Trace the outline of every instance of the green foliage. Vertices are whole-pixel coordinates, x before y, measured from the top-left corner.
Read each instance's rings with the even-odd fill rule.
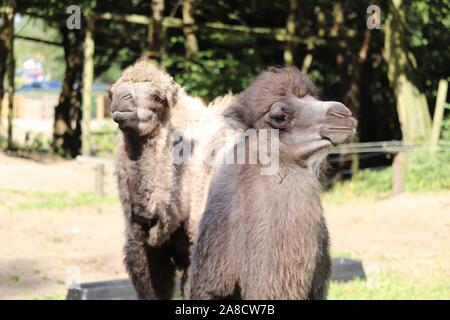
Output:
[[[163,64],[174,77],[175,81],[186,88],[189,94],[200,97],[208,101],[210,101],[216,97],[231,91],[236,93],[242,91],[251,81],[262,68],[259,62],[260,59],[256,51],[253,47],[242,48],[238,51],[233,50],[234,47],[241,47],[247,42],[255,42],[249,37],[223,34],[221,33],[211,33],[200,38],[201,43],[207,45],[213,43],[216,47],[213,49],[206,49],[202,50],[190,60],[185,59],[183,50],[180,54],[176,53],[176,48],[184,45],[184,36],[172,36],[170,39],[170,46],[173,47],[174,53],[165,57]]]
[[[441,131],[441,138],[442,140],[447,142],[450,143],[450,117],[446,117],[448,118],[443,119]]]
[[[2,149],[6,147],[7,145],[7,141],[6,137],[0,134],[0,148],[2,148]]]
[[[450,189],[450,150],[447,149],[431,153],[425,152],[411,154],[410,161],[410,165],[407,172],[405,182],[406,189],[410,191],[437,190],[443,190]],[[441,134],[441,142],[443,142],[445,148],[449,148],[450,138],[450,117],[443,120]]]
[[[338,202],[342,202],[351,197],[385,197],[390,194],[392,187],[392,169],[391,167],[380,170],[359,170],[350,180],[338,183],[330,191],[325,194],[325,201]]]
[[[446,190],[450,189],[450,150],[443,150],[431,154],[426,151],[424,152],[411,153],[409,157],[409,165],[405,177],[405,189],[410,192],[421,191],[431,191]],[[342,182],[335,185],[331,191],[327,193],[325,199],[334,202],[351,197],[386,197],[391,193],[392,187],[392,166],[381,170],[362,170],[357,173],[348,181]]]
[[[406,190],[410,191],[443,190],[450,189],[450,151],[442,151],[431,154],[423,153],[412,154],[410,161],[411,164],[406,175],[405,184]]]
[[[50,152],[50,143],[51,141],[47,138],[45,136],[42,132],[37,132],[39,133],[27,133],[27,137],[25,142],[23,145],[19,146],[19,148],[31,151],[42,152]]]
[[[118,129],[116,124],[111,121],[103,124],[97,129],[91,131],[91,137],[92,149],[95,150],[95,155],[108,155],[115,154],[117,149],[117,141]]]
[[[423,1],[417,1],[405,2],[407,22],[406,35],[408,38],[409,47],[417,60],[417,65],[415,71],[415,77],[424,93],[427,95],[429,105],[434,105],[439,79],[445,79],[450,80],[450,65],[447,63],[450,59],[450,52],[449,48],[450,38],[450,34],[448,31],[450,28],[450,1],[421,0]]]

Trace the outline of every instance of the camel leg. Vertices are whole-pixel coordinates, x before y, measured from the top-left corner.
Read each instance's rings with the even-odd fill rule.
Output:
[[[165,243],[159,247],[147,247],[147,258],[149,262],[151,284],[156,295],[156,298],[165,300],[172,299],[174,291],[175,279],[175,275],[176,267],[171,257],[170,251],[167,243]]]
[[[124,262],[139,299],[153,300],[158,299],[169,299],[172,297],[174,285],[175,266],[171,259],[168,244],[164,244],[159,247],[151,247],[146,244],[141,230],[138,225],[133,225],[131,229],[132,231],[126,242],[124,249],[125,253]]]
[[[136,240],[129,239],[126,243],[124,249],[125,252],[124,263],[136,291],[139,299],[144,299],[151,300],[156,299],[156,295],[154,289],[151,285],[151,281],[150,270],[147,256],[144,244],[143,242]]]
[[[182,298],[186,298],[187,291],[185,289],[188,277],[188,270],[190,263],[190,251],[191,243],[186,229],[183,223],[171,236],[170,239],[170,248],[172,259],[176,265],[177,269],[181,270],[181,278],[180,289]]]

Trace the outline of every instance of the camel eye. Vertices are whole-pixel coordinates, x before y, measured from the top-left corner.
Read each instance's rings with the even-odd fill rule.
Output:
[[[159,103],[163,103],[164,100],[163,99],[160,95],[156,94],[153,94],[152,97],[153,100]]]
[[[282,113],[278,113],[276,114],[270,115],[270,119],[269,122],[272,127],[280,129],[284,129],[289,123],[290,122],[290,118],[288,114]]]
[[[286,121],[286,115],[282,114],[278,115],[274,115],[270,117],[276,122],[282,123]]]

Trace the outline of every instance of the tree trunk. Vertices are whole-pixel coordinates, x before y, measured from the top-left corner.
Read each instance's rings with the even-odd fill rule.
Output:
[[[364,38],[358,53],[353,55],[352,62],[352,74],[351,78],[350,85],[344,97],[344,104],[351,110],[353,114],[357,117],[359,116],[361,100],[361,73],[363,65],[366,63],[368,53],[370,48],[372,31],[367,29],[364,34]],[[359,170],[359,158],[358,154],[351,154],[351,169],[353,175]],[[357,136],[354,136],[350,142],[357,142],[358,140]]]
[[[290,0],[290,4],[288,16],[286,24],[286,29],[288,40],[285,46],[284,55],[284,61],[285,65],[289,66],[290,65],[294,65],[294,60],[295,50],[296,46],[294,42],[290,41],[295,35],[296,27],[296,19],[299,6],[299,0]]]
[[[55,152],[74,157],[80,153],[81,143],[81,83],[83,67],[83,45],[84,35],[81,30],[69,30],[64,26],[60,26],[60,32],[63,40],[66,68],[58,105],[56,106],[54,116],[53,141],[52,146]]]
[[[185,43],[186,55],[186,59],[191,59],[198,51],[198,44],[197,39],[194,32],[195,21],[193,17],[193,8],[195,4],[193,0],[183,0],[183,32],[186,38]]]
[[[91,11],[87,11],[85,15],[87,22],[84,46],[84,58],[83,81],[82,106],[82,154],[86,156],[90,155],[91,149],[90,128],[92,104],[92,86],[94,78],[94,52],[95,48],[94,35],[94,17]]]
[[[385,31],[385,40],[384,44],[385,50],[385,59],[388,65],[388,77],[395,94],[397,103],[397,109],[404,143],[410,143],[429,139],[431,128],[431,119],[426,98],[424,94],[420,92],[418,88],[414,83],[414,69],[416,64],[416,60],[410,51],[408,51],[407,41],[405,37],[406,32],[405,27],[406,23],[405,4],[402,0],[389,0],[389,13],[383,28]]]
[[[7,33],[8,37],[7,41],[8,53],[7,73],[8,75],[8,116],[7,139],[7,149],[9,150],[13,149],[13,116],[14,108],[15,78],[15,68],[14,45],[14,24],[15,4],[15,0],[9,0],[6,7],[10,9],[7,13],[7,23],[6,28],[8,29]]]
[[[148,32],[147,45],[144,51],[143,56],[147,58],[156,63],[160,63],[164,52],[164,35],[165,31],[162,24],[162,20],[164,12],[165,5],[164,4],[164,0],[151,0],[152,15],[152,19],[149,24],[148,28]]]
[[[347,58],[346,54],[349,50],[347,41],[342,40],[344,32],[345,24],[343,6],[342,0],[333,2],[333,14],[334,22],[330,32],[331,36],[339,39],[336,43],[335,52],[336,50],[336,64],[340,79],[340,89],[341,97],[344,97],[348,87],[347,62]],[[348,154],[339,154],[337,163],[338,169],[337,173],[333,178],[334,183],[343,179],[343,170],[346,169],[346,165],[348,158]],[[358,154],[349,156],[352,158],[352,163],[350,167],[352,174],[356,166],[359,166],[358,159]]]
[[[341,96],[344,97],[347,90],[348,84],[347,67],[347,63],[346,54],[349,50],[347,41],[343,40],[343,36],[345,25],[342,1],[337,1],[333,3],[333,11],[334,23],[332,28],[330,32],[333,37],[340,38],[336,43],[336,62],[337,68],[339,72],[340,78],[340,86]]]
[[[2,125],[2,104],[5,91],[4,82],[4,78],[6,74],[7,68],[7,63],[9,48],[9,34],[10,30],[9,27],[10,25],[9,20],[9,16],[7,12],[1,12],[0,15],[0,130]]]
[[[356,116],[359,112],[360,100],[361,70],[363,65],[366,61],[369,49],[370,49],[371,37],[373,31],[367,29],[364,34],[364,38],[359,50],[358,53],[353,55],[352,62],[352,72],[350,84],[344,97],[344,103]]]

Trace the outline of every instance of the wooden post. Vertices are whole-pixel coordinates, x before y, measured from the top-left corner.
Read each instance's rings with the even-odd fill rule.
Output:
[[[143,54],[143,56],[147,58],[156,63],[158,63],[161,61],[163,53],[163,38],[164,30],[162,22],[165,5],[164,4],[164,0],[151,0],[152,18],[149,22],[148,26],[147,47]]]
[[[100,163],[98,164],[96,164],[94,168],[95,174],[95,195],[99,197],[103,197],[104,195],[104,182],[105,168],[104,164]]]
[[[9,150],[13,149],[13,121],[15,85],[15,68],[14,45],[14,26],[15,4],[15,0],[10,0],[7,7],[9,9],[6,15],[8,21],[6,22],[8,26],[9,31],[8,36],[8,45],[9,49],[8,56],[7,72],[8,76],[8,107],[7,130],[7,149]]]
[[[82,154],[86,156],[90,154],[91,149],[90,140],[90,124],[91,120],[92,98],[92,87],[94,75],[94,55],[95,45],[93,37],[94,27],[94,19],[92,11],[88,10],[85,14],[87,22],[87,26],[85,38],[83,80],[82,109]]]
[[[193,17],[193,0],[183,0],[183,32],[186,38],[185,46],[186,50],[186,58],[191,59],[198,51],[198,44],[197,39],[194,32],[195,21]]]
[[[404,183],[407,164],[407,158],[405,153],[400,153],[400,152],[394,155],[394,157],[392,167],[393,167],[392,178],[392,193],[393,195],[397,195],[403,192],[404,190]]]
[[[435,110],[433,118],[432,130],[431,135],[431,146],[433,147],[437,146],[440,137],[442,121],[444,113],[444,108],[447,95],[448,87],[448,82],[442,78],[439,83],[436,101]]]
[[[103,95],[97,95],[96,100],[96,119],[99,120],[103,120],[104,118],[105,108],[104,104],[105,100]]]
[[[285,46],[284,55],[284,61],[285,65],[293,65],[294,63],[295,43],[292,41],[295,35],[296,25],[296,15],[299,5],[299,0],[290,0],[290,6],[287,20],[286,24],[287,40],[288,41]]]

